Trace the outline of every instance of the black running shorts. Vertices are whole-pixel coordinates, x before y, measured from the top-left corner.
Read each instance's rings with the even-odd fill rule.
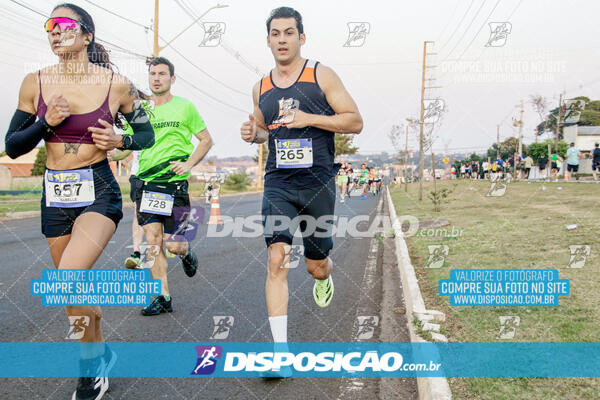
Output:
[[[95,199],[91,205],[73,208],[63,208],[46,206],[46,194],[44,185],[41,203],[41,223],[42,233],[48,238],[56,237],[71,234],[74,222],[79,215],[89,212],[96,212],[110,218],[117,225],[123,216],[122,209],[122,198],[120,188],[115,178],[107,160],[106,159],[87,167],[81,168],[91,168],[93,172]]]
[[[296,228],[299,226],[303,241],[305,257],[315,260],[321,260],[326,258],[333,246],[332,233],[333,229],[336,192],[334,177],[327,183],[314,188],[296,189],[285,189],[277,187],[265,187],[262,205],[262,215],[265,239],[267,246],[280,241],[291,245]]]
[[[181,228],[181,225],[187,223],[190,207],[190,200],[188,192],[188,182],[184,181],[167,183],[157,183],[138,181],[140,184],[136,185],[135,202],[136,202],[137,218],[139,225],[142,226],[151,223],[158,222],[162,224],[164,229],[164,233],[172,234]],[[142,196],[144,190],[170,194],[173,196],[173,212],[168,216],[160,214],[148,213],[140,211]]]

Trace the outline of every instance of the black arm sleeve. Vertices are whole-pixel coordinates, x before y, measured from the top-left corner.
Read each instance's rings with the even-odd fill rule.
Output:
[[[41,140],[50,136],[53,132],[52,127],[49,126],[43,117],[36,122],[36,115],[25,112],[17,109],[11,120],[8,131],[5,137],[5,147],[7,155],[11,158],[14,159],[29,152],[34,149]]]
[[[122,150],[141,150],[152,147],[155,142],[155,136],[153,128],[143,106],[139,105],[131,113],[123,114],[128,123],[131,127],[133,131],[133,135],[129,135],[130,139],[124,136],[123,144]]]

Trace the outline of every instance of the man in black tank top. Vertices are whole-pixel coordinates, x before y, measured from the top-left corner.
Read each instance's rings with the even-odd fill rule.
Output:
[[[253,87],[254,111],[241,128],[242,139],[250,143],[268,143],[269,151],[265,174],[265,185],[262,208],[265,238],[268,249],[268,269],[266,287],[266,299],[270,325],[275,342],[287,342],[287,310],[288,296],[287,277],[293,236],[299,223],[303,239],[304,251],[308,271],[315,279],[313,293],[316,303],[323,308],[330,303],[333,293],[333,283],[330,275],[333,264],[327,255],[333,246],[332,227],[335,202],[335,178],[339,165],[334,165],[334,133],[360,133],[364,124],[355,103],[333,70],[314,61],[302,58],[299,49],[305,42],[301,15],[292,8],[282,7],[272,11],[267,23],[268,43],[275,60],[275,69]]]

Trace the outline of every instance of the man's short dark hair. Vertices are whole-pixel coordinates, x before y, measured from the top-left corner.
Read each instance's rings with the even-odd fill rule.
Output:
[[[174,65],[167,59],[163,57],[158,57],[151,60],[148,68],[150,69],[151,66],[162,65],[160,64],[167,65],[169,69],[170,76],[174,76]]]
[[[270,25],[272,20],[282,18],[294,18],[296,21],[297,29],[300,34],[304,33],[303,28],[302,17],[300,13],[296,10],[290,7],[280,7],[273,10],[270,15],[266,22],[267,32],[270,33]]]

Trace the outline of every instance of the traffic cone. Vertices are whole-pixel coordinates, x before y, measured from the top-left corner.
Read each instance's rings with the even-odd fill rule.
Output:
[[[212,201],[211,208],[210,217],[208,223],[209,224],[223,224],[223,222],[220,216],[220,208],[218,196],[214,196]]]

